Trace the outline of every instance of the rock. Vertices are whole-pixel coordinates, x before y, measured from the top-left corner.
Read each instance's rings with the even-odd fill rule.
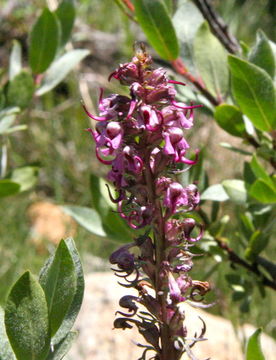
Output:
[[[136,360],[141,356],[142,350],[132,343],[137,342],[145,343],[136,330],[137,329],[126,329],[125,331],[118,329],[112,330],[115,313],[119,308],[118,303],[120,297],[126,294],[135,294],[135,291],[126,289],[117,284],[117,278],[111,272],[97,273],[91,274],[86,277],[86,287],[83,305],[75,326],[79,333],[78,337],[65,360]],[[186,306],[186,323],[192,337],[195,332],[199,333],[201,329],[202,324],[198,317],[202,317],[206,323],[207,329],[206,336],[208,340],[196,344],[194,348],[194,352],[199,359],[205,359],[209,357],[213,360],[240,360],[244,359],[241,346],[242,334],[248,338],[255,330],[253,326],[249,325],[245,325],[239,332],[240,341],[236,336],[233,328],[231,322],[218,316],[212,315],[201,310]],[[261,341],[266,360],[275,360],[276,346],[275,341],[263,333]],[[183,360],[188,358],[184,355]]]
[[[33,203],[28,209],[28,216],[30,220],[31,225],[30,236],[30,240],[36,247],[39,253],[45,251],[47,247],[47,243],[52,243],[56,245],[60,242],[61,239],[66,237],[73,236],[76,232],[76,228],[77,226],[70,216],[66,214],[61,210],[60,206],[56,205],[52,202],[43,200]]]

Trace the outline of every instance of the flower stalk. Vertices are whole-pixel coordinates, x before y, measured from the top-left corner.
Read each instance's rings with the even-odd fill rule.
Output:
[[[117,197],[113,196],[108,187],[111,200],[117,204],[119,214],[131,228],[137,230],[137,236],[132,242],[121,247],[111,255],[110,261],[121,285],[127,288],[135,288],[138,292],[138,296],[124,296],[120,301],[120,306],[127,310],[117,312],[120,317],[115,318],[114,327],[123,329],[136,327],[147,343],[137,345],[145,349],[139,360],[148,359],[148,352],[155,352],[151,359],[160,360],[179,360],[185,352],[192,359],[196,359],[191,349],[197,341],[204,341],[205,323],[199,336],[188,334],[183,303],[187,302],[204,307],[202,300],[209,288],[209,283],[193,280],[188,274],[193,265],[193,255],[191,248],[202,236],[202,228],[193,219],[192,214],[200,200],[196,184],[190,184],[184,188],[177,180],[177,174],[188,169],[197,162],[198,149],[193,160],[188,157],[189,145],[184,136],[184,131],[193,127],[194,109],[201,105],[187,105],[176,100],[175,84],[186,85],[168,78],[163,68],[153,69],[151,57],[140,46],[131,62],[122,65],[110,75],[110,79],[114,78],[130,89],[130,97],[113,94],[104,99],[102,90],[99,101],[99,116],[91,115],[85,107],[87,115],[98,122],[95,129],[87,129],[91,134],[96,144],[96,156],[101,163],[111,167],[107,177],[116,189]]]

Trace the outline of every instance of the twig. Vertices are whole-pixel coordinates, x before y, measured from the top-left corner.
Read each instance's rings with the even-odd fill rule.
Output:
[[[240,47],[237,41],[228,31],[228,26],[224,22],[220,16],[215,12],[209,0],[193,0],[195,4],[198,8],[204,17],[208,22],[212,31],[214,34],[229,52],[234,54],[239,51]]]
[[[261,280],[263,285],[269,287],[274,290],[276,290],[276,282],[272,281],[265,276],[258,268],[258,263],[255,263],[251,264],[247,262],[236,254],[225,242],[218,238],[214,238],[220,248],[227,252],[228,257],[231,263],[232,262],[233,263],[241,266],[257,275]]]
[[[135,9],[134,8],[133,4],[131,3],[127,0],[114,0],[115,2],[124,14],[131,20],[136,23],[138,23],[137,22],[133,15]],[[126,9],[125,10],[125,5],[128,8]],[[123,5],[121,1],[123,1],[124,5]],[[130,10],[131,12],[127,11]]]
[[[124,3],[128,8],[131,12],[134,12],[135,9],[134,6],[130,0],[122,0]]]

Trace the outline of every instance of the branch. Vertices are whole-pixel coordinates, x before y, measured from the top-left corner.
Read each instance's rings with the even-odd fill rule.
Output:
[[[219,40],[223,45],[229,52],[234,54],[240,50],[240,47],[237,40],[232,36],[228,30],[228,25],[226,25],[222,19],[214,10],[209,0],[193,0],[205,19],[206,19],[213,33]]]
[[[239,265],[242,267],[255,274],[259,277],[263,285],[269,287],[274,290],[276,290],[276,282],[272,281],[263,274],[258,268],[258,263],[251,264],[247,262],[236,254],[225,242],[218,238],[214,238],[220,248],[224,250],[226,252],[231,263]],[[257,260],[258,262],[258,257]]]

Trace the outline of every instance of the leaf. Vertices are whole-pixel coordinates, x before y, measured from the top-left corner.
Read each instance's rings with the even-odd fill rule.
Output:
[[[72,1],[70,0],[63,0],[60,4],[55,13],[61,25],[61,35],[60,46],[64,46],[67,42],[69,40],[74,23],[76,13],[74,5]]]
[[[9,80],[12,81],[16,75],[17,75],[21,72],[22,68],[22,51],[21,44],[16,40],[14,40],[9,62]]]
[[[249,189],[249,194],[256,199],[261,202],[266,204],[275,203],[276,201],[276,192],[273,187],[272,189],[263,179],[257,179],[251,186]]]
[[[134,0],[135,14],[139,23],[141,27],[145,33],[149,42],[156,51],[163,59],[168,60],[173,60],[177,58],[179,53],[179,48],[177,39],[175,31],[172,23],[165,6],[162,0]]]
[[[269,240],[269,237],[264,235],[260,230],[256,230],[251,236],[249,240],[248,246],[245,251],[245,258],[250,261],[255,261],[256,257],[265,249],[268,244]]]
[[[133,235],[133,233],[127,224],[116,212],[112,211],[112,209],[109,209],[108,213],[106,215],[103,220],[103,226],[107,236],[118,242],[123,243],[124,243],[128,242]],[[136,234],[137,236],[137,231]]]
[[[92,173],[90,176],[90,187],[92,198],[92,205],[94,209],[98,212],[102,219],[105,215],[106,215],[109,209],[109,206],[107,202],[103,196],[101,191],[100,180],[102,179]]]
[[[247,194],[244,181],[235,179],[230,179],[228,180],[224,180],[222,183],[223,187],[230,199],[232,201],[236,203],[241,204],[245,203],[247,198]]]
[[[248,341],[246,352],[246,360],[265,360],[265,358],[262,352],[261,346],[260,343],[260,337],[262,330],[259,328],[251,335]]]
[[[204,21],[203,17],[197,7],[192,2],[186,1],[188,2],[181,3],[173,17],[173,23],[180,45],[180,57],[184,60],[185,64],[191,72],[195,72],[194,56],[193,45],[194,38],[197,31],[199,27],[202,23]]]
[[[71,206],[67,205],[68,206],[63,206],[61,207],[63,211],[74,218],[79,224],[92,233],[99,236],[106,236],[106,232],[104,231],[100,216],[99,215],[95,210],[87,207],[84,207],[72,205]]]
[[[29,104],[32,98],[34,91],[35,87],[34,86],[34,82],[32,76],[28,73],[24,71],[22,71],[22,72],[15,76],[12,81],[9,82],[7,90],[7,99],[8,105],[13,106],[17,106],[21,108],[22,109],[26,108]]]
[[[268,39],[263,31],[259,30],[256,37],[256,41],[248,56],[248,60],[254,64],[265,70],[271,77],[273,79],[275,71],[275,63],[273,51],[271,47]]]
[[[16,194],[17,193],[20,191],[20,185],[12,181],[7,179],[2,179],[4,180],[0,180],[0,198]]]
[[[77,332],[69,332],[60,342],[53,347],[53,352],[51,352],[48,356],[46,360],[60,360],[66,355],[70,348],[77,335]]]
[[[229,199],[229,197],[223,186],[220,184],[214,184],[207,188],[201,195],[201,200],[223,201],[225,201]]]
[[[4,311],[1,306],[0,309],[0,360],[16,360],[7,336],[4,321]]]
[[[76,288],[75,292],[74,297],[70,306],[60,327],[55,335],[52,339],[52,342],[54,345],[59,343],[66,337],[68,333],[71,329],[75,321],[81,307],[82,302],[84,293],[84,278],[82,266],[79,255],[74,242],[72,238],[67,238],[65,242],[69,250],[74,263],[76,278]]]
[[[10,108],[6,108],[1,111],[0,112],[0,134],[5,134],[14,122],[17,114],[20,112],[20,108],[16,107],[8,107]]]
[[[62,239],[56,251],[53,259],[50,265],[48,265],[40,275],[39,281],[45,293],[48,306],[51,335],[52,336],[56,333],[63,321],[68,310],[69,309],[74,297],[76,289],[76,279],[75,268],[73,260],[67,245]]]
[[[255,127],[260,130],[265,131],[271,131],[276,123],[275,108],[275,95],[272,81],[268,74],[265,71],[254,65],[233,55],[229,55],[228,59],[232,77],[232,91],[236,100],[244,114],[249,117]]]
[[[59,30],[57,21],[55,15],[46,8],[45,8],[40,16],[37,20],[32,29],[30,35],[29,58],[29,63],[32,70],[35,74],[39,74],[44,72],[49,66],[54,59],[58,47],[59,41]]]
[[[3,133],[6,134],[11,134],[18,131],[22,131],[27,129],[28,128],[27,125],[23,124],[21,125],[10,127]]]
[[[25,191],[29,189],[35,185],[37,181],[38,175],[38,167],[36,166],[25,166],[16,169],[12,171],[12,173],[10,179],[20,185],[20,191]]]
[[[246,156],[250,156],[252,153],[248,151],[235,147],[230,144],[225,142],[223,142],[219,143],[220,146],[224,148],[232,151]]]
[[[248,162],[244,162],[243,175],[243,177],[246,183],[246,186],[252,185],[256,179],[256,178],[253,172],[249,163]],[[248,188],[247,189],[248,191]]]
[[[42,81],[41,86],[36,92],[36,96],[40,96],[51,90],[64,79],[71,70],[85,57],[89,54],[89,50],[81,49],[78,49],[69,51],[56,60],[50,67],[45,74]]]
[[[250,163],[250,166],[256,178],[261,178],[266,184],[272,188],[275,186],[275,185],[272,179],[267,172],[259,162],[257,158],[256,154],[254,154]]]
[[[215,96],[221,97],[226,94],[228,90],[229,82],[229,76],[227,64],[227,58],[226,51],[216,37],[210,31],[208,23],[205,20],[199,28],[196,34],[194,42],[194,51],[196,67],[201,77],[209,91]]]
[[[174,8],[173,0],[162,0],[164,4],[169,15],[171,15],[173,12],[173,6]]]
[[[233,136],[242,137],[245,132],[245,127],[243,119],[243,115],[240,111],[236,106],[225,104],[223,104],[216,107],[214,116],[219,126]]]
[[[5,321],[6,331],[11,345],[18,360],[44,360],[48,353],[50,346],[49,324],[47,304],[43,290],[40,285],[31,273],[27,270],[19,279],[12,288],[8,297],[5,312]]]

